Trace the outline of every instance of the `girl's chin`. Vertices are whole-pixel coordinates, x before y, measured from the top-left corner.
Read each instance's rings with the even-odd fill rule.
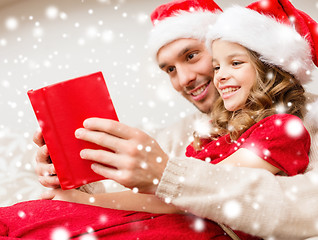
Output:
[[[242,108],[236,105],[235,106],[231,105],[225,105],[225,108],[226,110],[231,112],[236,111],[240,109]]]

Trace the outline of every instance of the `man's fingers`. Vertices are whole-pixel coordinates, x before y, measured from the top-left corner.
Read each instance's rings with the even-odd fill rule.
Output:
[[[60,188],[60,184],[59,180],[57,176],[39,176],[39,178],[38,178],[40,183],[45,187],[54,188]]]
[[[53,199],[55,195],[53,191],[51,190],[47,191],[46,191],[41,194],[41,199],[45,199],[49,200]]]
[[[38,163],[35,168],[35,171],[38,176],[42,176],[47,177],[56,175],[56,172],[53,164],[48,164]]]
[[[107,178],[111,179],[115,181],[119,180],[122,175],[122,172],[116,169],[110,168],[100,164],[96,163],[95,163],[91,165],[92,170],[96,173]]]
[[[54,198],[58,193],[62,191],[60,188],[56,188],[58,189],[51,189],[42,193],[41,196],[42,199],[46,199],[50,200]]]
[[[45,143],[43,136],[41,131],[36,131],[33,136],[33,142],[40,147],[44,145]]]
[[[81,128],[82,129],[77,129],[75,133],[75,136],[79,139],[91,142],[103,147],[107,148],[116,152],[120,149],[125,148],[126,144],[126,140],[119,138],[113,136],[103,132],[93,131]]]
[[[49,153],[46,145],[44,145],[40,147],[37,152],[36,159],[37,163],[50,163]]]
[[[133,136],[134,136],[140,132],[140,130],[136,129],[114,120],[98,118],[90,118],[85,120],[83,124],[85,128],[95,131],[99,131],[107,133],[123,139],[130,139],[132,135]]]
[[[118,155],[108,151],[104,150],[99,150],[85,149],[80,152],[80,155],[82,157],[80,158],[94,161],[104,165],[108,165],[117,168],[121,167],[122,163],[122,162],[118,157]]]

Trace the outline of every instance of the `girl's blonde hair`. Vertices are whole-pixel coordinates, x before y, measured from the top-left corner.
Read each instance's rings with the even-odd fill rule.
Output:
[[[212,126],[211,139],[214,140],[226,134],[230,134],[231,140],[237,140],[241,135],[243,133],[254,124],[267,117],[278,113],[277,109],[284,109],[284,113],[291,114],[303,118],[301,110],[304,107],[305,103],[304,89],[300,82],[291,75],[275,66],[271,66],[262,62],[260,59],[258,54],[247,49],[248,54],[256,71],[256,81],[249,95],[244,108],[233,112],[231,112],[225,109],[223,101],[221,97],[218,98],[213,107],[211,113],[212,120],[211,121]],[[201,150],[201,143],[200,138],[195,136],[194,144],[193,145],[196,150]]]

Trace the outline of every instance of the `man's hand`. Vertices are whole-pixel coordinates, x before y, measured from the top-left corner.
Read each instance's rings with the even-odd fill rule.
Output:
[[[80,154],[82,158],[97,161],[92,166],[93,171],[107,178],[112,179],[121,184],[129,188],[137,188],[139,192],[148,193],[154,193],[160,180],[168,159],[168,157],[155,140],[145,133],[138,129],[133,128],[116,121],[105,119],[95,118],[91,118],[84,121],[84,128],[80,128],[75,132],[75,136],[79,139],[85,140],[107,148],[113,151],[86,149],[82,150]]]
[[[38,145],[40,147],[37,151],[36,160],[36,166],[35,170],[39,178],[39,181],[43,186],[51,188],[59,188],[60,184],[58,179],[53,165],[51,161],[47,147],[45,144],[42,134],[39,130],[34,134],[33,139],[34,143]]]

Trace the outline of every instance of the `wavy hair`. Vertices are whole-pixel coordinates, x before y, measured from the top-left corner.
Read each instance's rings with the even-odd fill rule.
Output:
[[[260,56],[256,53],[247,49],[250,59],[256,70],[256,80],[247,99],[244,107],[236,111],[228,111],[224,106],[223,100],[220,96],[214,104],[211,113],[212,121],[211,119],[212,129],[210,134],[212,141],[224,135],[230,134],[231,140],[236,140],[250,127],[261,120],[267,117],[281,112],[297,116],[302,119],[303,117],[301,110],[305,104],[304,88],[294,76],[284,71],[277,67],[266,64],[260,60]],[[201,142],[200,138],[195,136],[194,144],[193,145],[197,151],[201,149]]]

